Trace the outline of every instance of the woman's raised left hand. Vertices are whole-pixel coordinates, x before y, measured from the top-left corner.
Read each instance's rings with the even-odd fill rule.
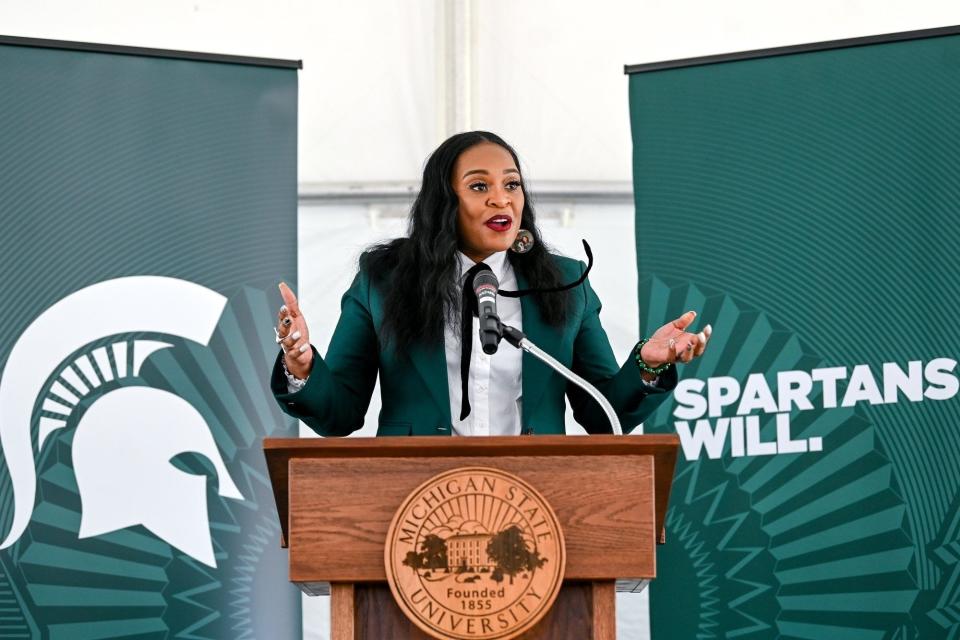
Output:
[[[659,328],[642,347],[640,357],[644,364],[651,368],[655,368],[667,363],[689,362],[703,354],[712,332],[712,327],[708,324],[698,333],[691,333],[687,331],[696,317],[696,312],[691,310],[674,320]]]

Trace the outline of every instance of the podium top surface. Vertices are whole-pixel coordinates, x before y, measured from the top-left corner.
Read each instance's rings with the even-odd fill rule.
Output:
[[[656,531],[663,533],[666,512],[679,446],[679,437],[672,434],[628,436],[605,435],[572,436],[552,435],[466,437],[437,436],[361,438],[268,438],[262,441],[282,529],[283,546],[287,545],[289,514],[289,462],[293,459],[313,459],[340,460],[348,464],[352,461],[398,458],[468,458],[589,456],[601,459],[606,456],[652,456],[656,489],[655,504]]]
[[[520,436],[495,436],[473,437],[439,436],[316,438],[264,438],[263,447],[268,461],[295,457],[320,458],[336,458],[416,456],[426,457],[467,455],[473,456],[528,455],[663,455],[676,457],[680,437],[673,435],[644,435],[634,436],[600,435],[569,436],[563,435],[526,435]]]

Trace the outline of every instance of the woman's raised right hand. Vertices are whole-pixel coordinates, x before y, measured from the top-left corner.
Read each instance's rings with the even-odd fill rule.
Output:
[[[286,284],[281,282],[279,288],[284,304],[280,309],[278,315],[277,333],[280,345],[284,352],[285,362],[288,372],[297,378],[305,379],[309,376],[313,362],[313,351],[310,344],[308,326],[299,308],[297,299],[293,292]]]

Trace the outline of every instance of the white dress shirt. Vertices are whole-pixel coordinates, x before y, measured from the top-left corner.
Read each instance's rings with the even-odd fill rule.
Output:
[[[445,326],[444,337],[448,387],[453,433],[457,435],[519,435],[521,431],[522,391],[522,352],[503,341],[493,356],[483,353],[479,336],[479,318],[474,318],[470,337],[473,341],[468,389],[471,412],[464,421],[459,420],[461,411],[460,334],[461,330],[459,319],[456,326]],[[518,290],[515,273],[504,251],[492,255],[483,261],[497,276],[500,287],[506,290]],[[502,321],[522,331],[522,316],[520,299],[497,296],[497,312]],[[466,272],[477,263],[459,252],[460,265],[459,284],[461,289]]]

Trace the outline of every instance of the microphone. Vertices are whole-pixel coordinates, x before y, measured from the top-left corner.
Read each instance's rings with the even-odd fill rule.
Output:
[[[501,335],[500,321],[497,313],[496,300],[499,283],[494,273],[488,269],[482,269],[474,276],[473,287],[478,303],[479,329],[481,343],[484,353],[491,355],[497,351]]]

